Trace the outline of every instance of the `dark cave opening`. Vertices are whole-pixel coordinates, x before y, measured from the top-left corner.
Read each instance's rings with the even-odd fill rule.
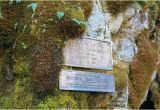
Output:
[[[155,109],[153,101],[151,99],[152,94],[151,91],[149,91],[147,96],[147,100],[144,102],[142,104],[139,109]]]

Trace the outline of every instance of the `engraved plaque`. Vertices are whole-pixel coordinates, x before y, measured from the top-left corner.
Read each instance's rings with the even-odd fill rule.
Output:
[[[115,92],[114,76],[110,74],[106,74],[90,72],[77,71],[73,70],[62,70],[61,74],[60,72],[59,83],[59,88],[62,90],[67,90],[84,91],[101,92]]]
[[[88,38],[83,38],[81,39],[73,39],[68,41],[65,48],[64,49],[64,65],[69,66],[77,67],[90,68],[97,69],[108,70],[112,70],[113,67],[111,66],[113,65],[112,58],[112,50],[111,43],[106,41],[102,41]]]

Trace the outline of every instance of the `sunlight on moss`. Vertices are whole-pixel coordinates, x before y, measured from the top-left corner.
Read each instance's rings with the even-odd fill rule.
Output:
[[[0,99],[0,109],[10,109],[12,106],[12,101],[10,96],[1,96]]]
[[[71,96],[69,92],[64,92],[60,94],[57,94],[59,95],[52,97],[54,96],[48,96],[45,101],[40,102],[36,107],[36,108],[40,109],[38,108],[45,109],[62,109],[66,108],[70,109],[73,108],[71,109],[76,109],[78,105],[77,104],[73,98]]]
[[[23,108],[27,108],[25,109],[30,108],[32,108],[32,93],[31,95],[30,91],[26,90],[29,88],[26,86],[30,85],[26,83],[30,83],[28,81],[28,79],[24,79],[26,78],[22,79],[17,79],[16,81],[15,88],[12,94],[13,108],[18,109]]]

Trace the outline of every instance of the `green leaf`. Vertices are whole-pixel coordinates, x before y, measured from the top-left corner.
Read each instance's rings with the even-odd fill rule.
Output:
[[[135,6],[137,9],[142,11],[142,8],[138,1],[135,1]]]
[[[9,4],[10,6],[13,2],[13,0],[9,0]]]
[[[21,43],[23,49],[25,49],[29,46],[27,44],[23,43]]]
[[[33,13],[31,17],[32,19],[35,15],[35,12],[37,7],[37,3],[32,3],[28,5],[27,8],[30,8],[31,6]]]
[[[16,0],[16,3],[19,3],[23,0]]]
[[[82,25],[80,24],[86,25],[86,22],[80,20],[75,18],[71,19],[78,25]]]
[[[3,19],[2,12],[2,7],[0,3],[0,19]]]
[[[56,15],[57,16],[59,20],[64,17],[65,13],[63,12],[57,12]]]
[[[37,7],[37,3],[32,3],[28,5],[27,8],[30,8],[31,7],[34,14]]]
[[[142,0],[147,3],[148,3],[148,0]]]

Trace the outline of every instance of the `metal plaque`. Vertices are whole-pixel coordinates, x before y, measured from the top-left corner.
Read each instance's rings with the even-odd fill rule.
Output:
[[[80,91],[84,91],[101,92],[115,92],[114,76],[110,74],[106,74],[90,72],[79,71],[71,70],[62,70],[60,74],[59,81],[59,88],[62,90],[69,90]]]
[[[69,66],[78,67],[89,68],[98,69],[107,70],[111,70],[113,69],[112,52],[112,47],[110,42],[97,40],[88,38],[84,38],[80,39],[72,39],[68,41],[65,48],[64,49],[64,65]]]

